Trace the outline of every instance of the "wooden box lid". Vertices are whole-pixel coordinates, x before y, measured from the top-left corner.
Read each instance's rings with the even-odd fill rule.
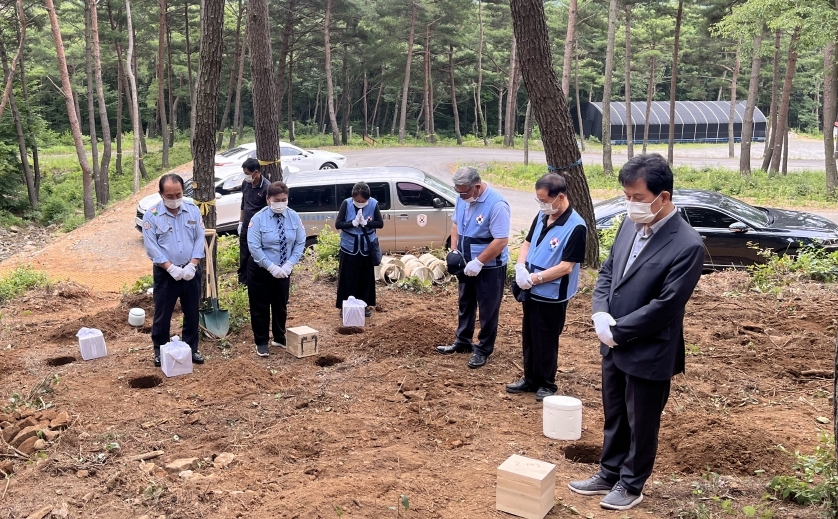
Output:
[[[287,328],[287,333],[288,333],[300,336],[316,334],[320,333],[318,331],[308,326],[300,326],[298,327]]]
[[[504,486],[505,482],[512,483],[519,492],[527,488],[531,489],[533,495],[541,495],[547,488],[555,486],[555,477],[556,465],[546,462],[517,455],[512,455],[497,468],[498,486]]]

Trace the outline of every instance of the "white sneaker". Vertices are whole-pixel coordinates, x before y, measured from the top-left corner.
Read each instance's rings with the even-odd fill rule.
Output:
[[[271,341],[271,346],[275,347],[286,348],[286,345],[275,341]]]

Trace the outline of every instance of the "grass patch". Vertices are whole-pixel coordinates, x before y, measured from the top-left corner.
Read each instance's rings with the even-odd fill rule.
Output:
[[[769,176],[766,172],[756,171],[749,177],[742,177],[738,171],[716,167],[704,167],[676,166],[673,171],[676,189],[692,188],[714,191],[738,198],[771,205],[785,205],[800,206],[807,205],[824,206],[835,201],[830,200],[826,188],[825,172],[821,171],[809,171],[793,172],[785,176]],[[482,177],[495,185],[531,191],[536,181],[547,171],[544,165],[529,165],[501,162],[495,162],[488,165]],[[585,166],[585,173],[590,189],[618,195],[621,191],[616,173],[612,176],[605,175],[602,165],[594,165]]]
[[[19,266],[14,271],[0,279],[0,304],[3,304],[23,294],[27,291],[34,288],[46,286],[48,283],[48,279],[45,273],[37,271],[30,266]]]

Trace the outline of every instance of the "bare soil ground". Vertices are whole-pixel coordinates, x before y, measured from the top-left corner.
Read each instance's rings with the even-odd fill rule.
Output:
[[[136,305],[152,311],[150,296],[121,296],[66,282],[29,294],[0,308],[0,397],[20,396],[70,414],[73,422],[42,452],[28,457],[3,449],[3,458],[12,462],[13,477],[0,484],[0,517],[24,517],[37,510],[69,511],[69,517],[275,517],[292,518],[369,517],[475,518],[506,517],[495,509],[496,466],[515,453],[557,464],[556,505],[547,517],[712,517],[694,514],[702,505],[721,518],[722,512],[713,496],[732,500],[735,511],[751,504],[761,517],[815,518],[820,511],[763,498],[772,475],[793,473],[791,458],[776,446],[812,452],[823,429],[816,417],[831,416],[831,378],[806,374],[810,370],[832,371],[835,292],[816,286],[790,287],[781,298],[747,292],[743,273],[705,276],[688,308],[686,331],[689,352],[686,375],[676,376],[663,421],[658,460],[643,503],[630,513],[605,513],[596,499],[570,494],[566,482],[595,472],[602,436],[599,355],[591,325],[589,291],[573,299],[561,341],[558,382],[562,392],[584,402],[583,437],[577,442],[554,441],[542,435],[542,410],[532,395],[506,395],[503,385],[520,377],[520,306],[509,295],[503,302],[498,348],[485,369],[467,370],[465,355],[439,356],[432,347],[452,340],[456,316],[456,287],[448,286],[423,295],[381,288],[379,306],[364,330],[344,330],[333,307],[334,283],[313,281],[309,270],[295,273],[288,325],[309,325],[321,331],[321,355],[298,360],[278,348],[266,360],[255,355],[249,328],[233,334],[228,349],[207,340],[201,343],[208,362],[189,375],[169,379],[152,366],[149,328],[129,328],[126,311]],[[110,355],[93,361],[81,361],[74,333],[83,325],[103,330]],[[191,480],[165,470],[164,465],[180,458],[198,458]],[[237,456],[227,468],[215,467],[212,459],[225,451]],[[157,449],[165,453],[143,465],[128,458]],[[410,510],[398,509],[401,494],[409,498]]]

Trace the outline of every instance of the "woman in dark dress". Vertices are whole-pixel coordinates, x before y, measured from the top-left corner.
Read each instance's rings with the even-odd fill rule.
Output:
[[[376,199],[371,197],[370,188],[365,182],[358,182],[353,187],[351,197],[343,201],[338,213],[335,226],[340,232],[341,240],[336,307],[342,310],[342,302],[352,296],[367,303],[365,314],[368,318],[376,302],[374,267],[368,244],[378,240],[375,229],[383,228],[383,219]]]

